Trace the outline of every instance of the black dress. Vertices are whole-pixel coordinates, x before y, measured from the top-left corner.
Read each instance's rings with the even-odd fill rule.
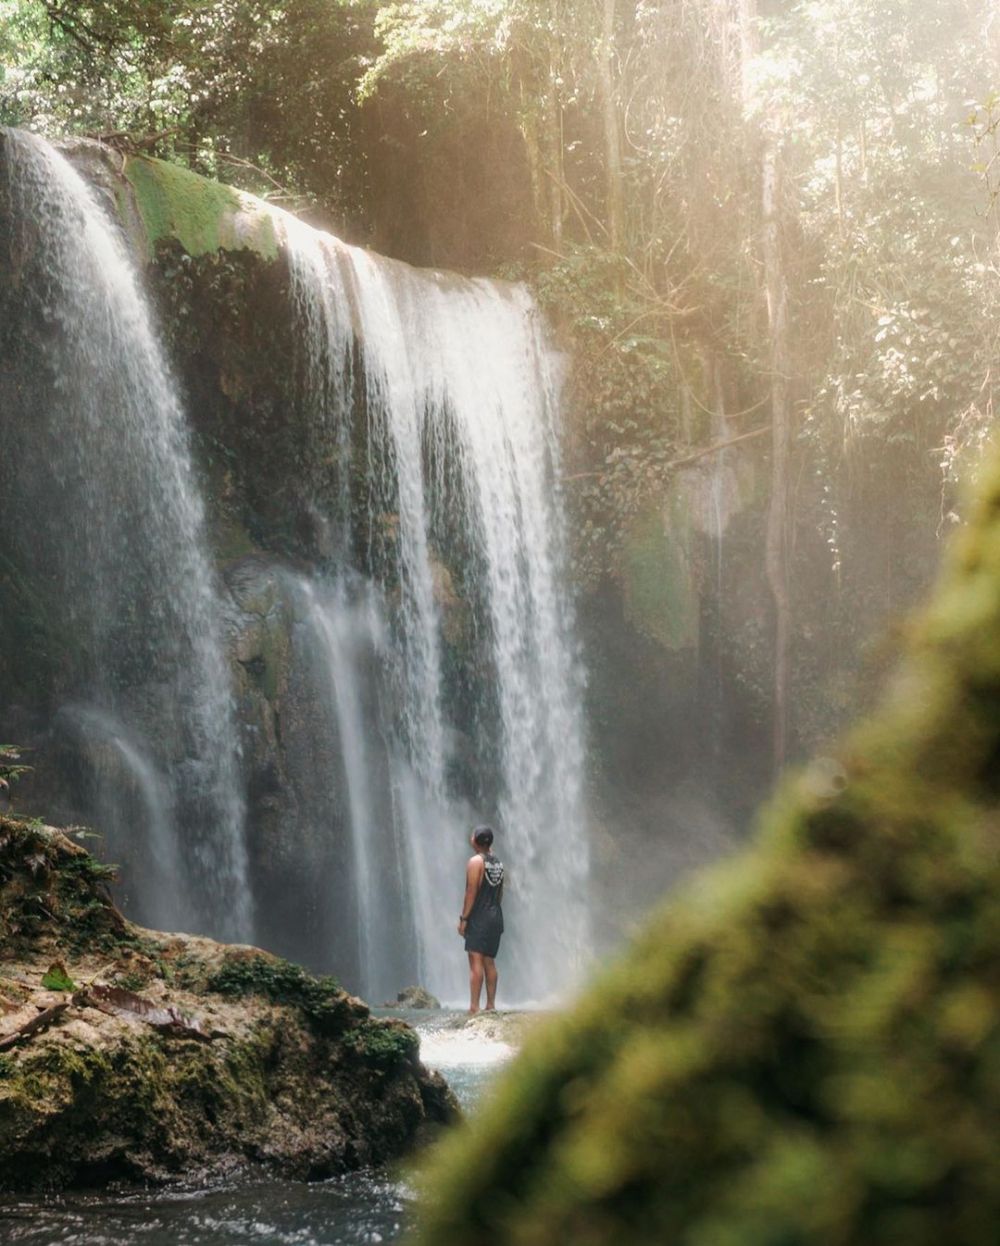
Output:
[[[465,950],[492,958],[496,956],[504,926],[501,905],[504,875],[504,866],[494,855],[488,854],[484,859],[484,874],[466,924]]]

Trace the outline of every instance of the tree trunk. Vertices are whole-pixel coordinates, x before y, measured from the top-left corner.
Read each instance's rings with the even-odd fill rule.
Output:
[[[767,521],[765,552],[766,576],[773,599],[775,615],[773,755],[776,770],[780,769],[786,758],[789,678],[790,603],[787,560],[788,526],[787,520],[790,429],[791,425],[791,354],[789,342],[787,285],[781,243],[781,161],[777,133],[771,132],[765,138],[762,157],[762,252],[770,343],[772,434],[771,493]]]
[[[738,0],[740,44],[740,86],[744,114],[749,115],[753,106],[753,85],[751,77],[753,63],[758,53],[757,0]]]
[[[549,222],[552,245],[556,251],[561,251],[562,246],[564,211],[561,110],[556,65],[552,63],[544,101],[544,159],[548,170]]]
[[[838,224],[838,235],[842,240],[845,234],[844,221],[843,186],[843,142],[841,124],[838,118],[835,155],[835,205]]]
[[[622,250],[624,222],[624,202],[621,137],[616,78],[614,69],[616,0],[602,0],[602,32],[599,59],[599,82],[603,120],[606,170],[606,214],[610,249],[617,254]]]
[[[522,135],[528,166],[533,206],[537,225],[540,229],[545,228],[549,218],[549,200],[548,179],[544,171],[544,161],[540,142],[538,118],[534,103],[526,103],[524,86],[521,84],[520,130]]]
[[[788,291],[781,236],[782,164],[780,150],[782,120],[772,107],[765,109],[758,122],[761,145],[761,226],[760,243],[769,339],[772,451],[771,488],[765,540],[765,574],[774,605],[773,758],[776,772],[783,766],[787,751],[789,687],[789,649],[791,617],[788,566],[789,453],[791,422],[791,354],[788,318]],[[754,97],[753,62],[759,51],[757,0],[738,0],[739,13],[742,103],[748,121],[759,111],[761,101]]]

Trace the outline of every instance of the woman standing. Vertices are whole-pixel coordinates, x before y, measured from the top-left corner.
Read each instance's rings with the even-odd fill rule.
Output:
[[[495,832],[490,827],[478,827],[473,832],[469,841],[476,852],[467,864],[465,897],[458,926],[459,935],[464,936],[470,971],[470,1014],[478,1013],[483,982],[486,982],[486,1011],[494,1010],[498,975],[495,960],[504,926],[501,905],[505,867],[491,852]]]

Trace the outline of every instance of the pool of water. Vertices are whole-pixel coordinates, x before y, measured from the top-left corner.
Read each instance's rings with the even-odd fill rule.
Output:
[[[246,1176],[223,1183],[177,1190],[109,1195],[69,1195],[11,1200],[0,1204],[0,1241],[6,1246],[212,1246],[356,1246],[397,1241],[406,1229],[413,1195],[405,1183],[387,1172],[363,1171],[327,1181],[307,1184]],[[456,1013],[406,1014],[421,1036],[421,1060],[444,1073],[464,1108],[470,1109],[514,1051],[508,1044],[455,1027]]]

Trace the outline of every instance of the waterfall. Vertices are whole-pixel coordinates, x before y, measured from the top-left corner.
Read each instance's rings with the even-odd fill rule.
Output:
[[[275,772],[288,787],[288,826],[285,858],[317,881],[306,915],[285,895],[270,932],[279,940],[323,932],[313,959],[377,1001],[416,981],[446,1000],[463,999],[466,969],[456,928],[472,826],[492,822],[508,873],[502,969],[506,1002],[550,999],[569,988],[590,952],[581,680],[566,578],[558,430],[561,362],[524,287],[424,271],[353,248],[247,196],[248,207],[271,213],[285,246],[298,351],[281,383],[305,432],[301,484],[320,533],[310,566],[272,572],[288,609],[294,710],[274,702]],[[0,336],[16,393],[13,412],[0,411],[0,515],[11,565],[28,571],[41,616],[60,625],[41,663],[58,703],[42,706],[72,794],[66,804],[98,825],[128,868],[128,892],[143,919],[244,939],[254,931],[241,762],[223,623],[228,615],[213,574],[184,411],[135,270],[100,190],[42,139],[7,132],[7,193],[0,210],[16,294],[0,299]],[[260,843],[253,858],[265,870],[274,844]],[[329,909],[316,919],[326,884],[329,870]]]
[[[99,793],[94,812],[106,814],[111,853],[137,833],[150,838],[146,858],[168,868],[158,869],[156,918],[177,925],[191,913],[196,924],[218,936],[246,937],[251,919],[237,740],[216,588],[206,552],[203,510],[193,473],[182,407],[133,265],[96,192],[63,156],[37,136],[8,130],[6,141],[13,254],[11,269],[23,283],[26,331],[19,340],[23,367],[35,380],[28,407],[5,438],[4,451],[17,456],[13,519],[4,528],[41,587],[55,598],[67,633],[65,660],[73,701],[88,708],[74,730],[97,723],[132,776],[148,812],[138,825],[114,818],[115,800]]]
[[[358,738],[351,657],[344,638],[357,634],[357,606],[336,586],[311,599],[311,625],[325,637],[328,678],[348,776],[360,928],[376,932],[399,927],[398,909],[405,909],[413,932],[413,973],[442,998],[461,999],[464,989],[463,960],[455,931],[472,821],[493,821],[508,870],[508,929],[503,952],[506,999],[545,999],[565,990],[589,952],[586,882],[589,865],[582,784],[583,730],[571,610],[562,582],[565,563],[557,430],[560,366],[529,294],[521,287],[424,271],[348,246],[276,211],[287,247],[315,437],[339,456],[341,485],[336,495],[315,501],[341,529],[340,555],[330,573],[336,585],[358,575],[369,582],[366,610],[391,637],[382,672],[383,731],[392,799],[391,822],[371,823],[369,759]],[[471,610],[471,637],[443,651],[442,598],[456,579]],[[374,884],[371,838],[392,839],[402,888],[383,875]],[[455,779],[456,741],[461,736],[477,762],[478,781]],[[383,980],[362,934],[362,990]]]
[[[186,929],[198,920],[185,895],[177,893],[168,883],[183,876],[184,867],[176,829],[173,794],[158,767],[152,762],[149,742],[141,739],[135,728],[128,729],[106,713],[92,707],[67,705],[57,715],[58,728],[73,737],[80,755],[86,759],[94,789],[92,803],[96,825],[103,827],[143,827],[143,837],[131,836],[116,846],[115,854],[130,905],[143,914],[143,920],[158,929]]]
[[[340,744],[349,816],[349,830],[354,861],[354,891],[356,904],[358,980],[370,998],[382,1000],[398,990],[400,961],[392,936],[397,940],[413,931],[396,929],[379,903],[382,891],[398,892],[398,861],[392,860],[380,833],[385,811],[378,798],[378,715],[372,704],[374,698],[369,671],[388,656],[384,612],[371,585],[340,580],[325,589],[305,579],[296,584],[303,618],[315,642],[313,680],[325,696]]]

